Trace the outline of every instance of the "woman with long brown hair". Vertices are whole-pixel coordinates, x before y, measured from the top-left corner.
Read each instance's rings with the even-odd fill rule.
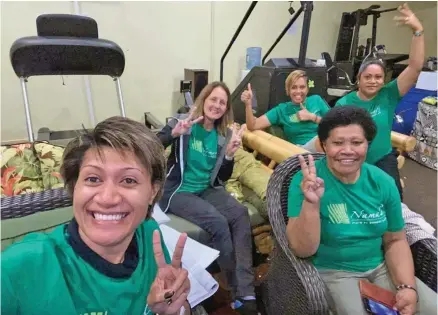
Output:
[[[241,138],[244,129],[237,131],[235,125],[231,131],[229,127],[233,119],[230,97],[230,92],[227,86],[221,82],[214,82],[209,84],[202,90],[189,114],[183,114],[172,120],[157,134],[165,147],[172,146],[170,155],[167,162],[168,172],[163,197],[160,202],[160,207],[201,227],[211,236],[212,246],[220,252],[218,263],[222,271],[226,274],[228,283],[231,288],[235,309],[242,314],[258,314],[256,304],[253,282],[254,276],[252,268],[252,248],[251,229],[248,209],[241,204],[224,189],[223,185],[230,177],[233,171],[234,161],[234,155],[241,143]]]

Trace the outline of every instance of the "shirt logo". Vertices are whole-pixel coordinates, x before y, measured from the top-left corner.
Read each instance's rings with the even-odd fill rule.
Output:
[[[194,139],[191,145],[191,148],[195,151],[199,152],[199,153],[203,154],[203,150],[202,141]]]
[[[328,206],[329,214],[329,218],[331,222],[331,223],[340,224],[350,224],[350,220],[347,214],[347,207],[345,203],[340,203],[342,204],[329,204]]]
[[[373,111],[369,114],[373,117],[377,116],[381,114],[381,110],[380,107],[377,107],[377,108],[373,110]]]
[[[381,223],[386,221],[386,216],[384,210],[384,205],[381,203],[376,212],[371,213],[367,211],[363,210],[355,210],[350,213],[348,211],[347,206],[344,202],[339,204],[331,204],[327,205],[329,217],[330,222],[334,224],[376,224]]]
[[[211,151],[204,147],[203,143],[201,140],[193,139],[193,140],[191,144],[191,149],[200,153],[208,158],[216,158],[216,152]]]
[[[290,114],[289,118],[292,123],[298,122],[299,121],[297,115],[295,114],[291,115]]]

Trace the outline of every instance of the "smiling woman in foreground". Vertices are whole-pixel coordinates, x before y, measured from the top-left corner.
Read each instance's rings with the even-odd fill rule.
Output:
[[[1,262],[2,299],[1,314],[107,314],[191,314],[187,299],[190,288],[187,271],[181,268],[181,259],[186,238],[184,233],[177,244],[171,264],[168,252],[163,242],[156,221],[150,218],[153,205],[161,197],[165,176],[165,162],[162,145],[156,136],[141,123],[123,117],[112,117],[98,124],[92,132],[78,137],[69,143],[64,153],[62,172],[67,188],[73,199],[74,217],[70,223],[58,227],[51,233],[32,233],[22,241],[12,245],[2,253]]]
[[[362,304],[359,288],[359,280],[363,279],[396,293],[396,308],[403,314],[414,314],[416,309],[422,314],[436,314],[436,293],[414,276],[413,258],[405,235],[400,198],[394,179],[378,167],[364,162],[366,157],[369,144],[376,135],[376,126],[370,114],[364,109],[354,106],[340,106],[332,109],[323,117],[318,128],[318,135],[327,156],[315,162],[310,154],[308,165],[300,155],[301,170],[293,178],[289,187],[287,235],[291,249],[300,258],[310,257],[326,285],[335,303],[337,315],[367,314]]]

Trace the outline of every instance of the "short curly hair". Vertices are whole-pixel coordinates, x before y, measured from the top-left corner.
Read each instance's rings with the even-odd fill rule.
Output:
[[[153,185],[158,184],[159,188],[151,208],[162,196],[166,173],[166,165],[164,153],[164,148],[161,142],[153,132],[143,124],[128,118],[116,116],[107,119],[97,124],[95,128],[90,132],[85,132],[69,142],[64,152],[61,171],[68,193],[72,196],[78,179],[81,166],[85,155],[88,150],[93,148],[97,149],[98,154],[102,153],[102,149],[106,147],[110,147],[118,151],[122,155],[130,152],[134,154],[149,174]],[[149,211],[147,217],[151,217],[152,211]]]
[[[372,142],[375,137],[377,131],[377,127],[369,112],[364,109],[357,106],[351,105],[347,105],[343,106],[336,106],[326,113],[320,122],[318,126],[318,134],[319,140],[323,143],[327,140],[331,131],[336,128],[342,126],[346,126],[355,124],[361,126],[364,132],[365,137],[368,142]]]

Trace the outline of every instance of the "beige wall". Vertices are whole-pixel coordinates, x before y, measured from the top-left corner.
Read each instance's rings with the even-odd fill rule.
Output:
[[[97,20],[99,27],[99,37],[117,42],[123,49],[126,56],[126,68],[121,80],[127,115],[134,119],[141,120],[145,111],[150,111],[162,120],[173,113],[183,101],[179,93],[179,80],[183,79],[184,68],[204,68],[208,70],[210,81],[219,79],[219,64],[223,52],[249,6],[250,2],[129,2],[92,1],[80,3],[81,12]],[[1,139],[5,140],[26,138],[24,111],[19,81],[12,69],[9,59],[9,48],[15,39],[36,34],[35,19],[41,13],[74,13],[73,2],[1,2]],[[40,127],[48,127],[54,130],[79,129],[81,125],[90,126],[85,90],[82,77],[64,76],[64,86],[60,77],[30,78],[28,86],[35,134]],[[236,87],[245,64],[246,46],[261,46],[264,54],[289,20],[288,1],[274,2],[259,2],[225,61],[224,78],[232,90]],[[365,8],[371,4],[379,3],[384,8],[394,7],[402,2],[314,2],[308,49],[308,57],[318,58],[323,50],[333,54],[342,12]],[[109,78],[92,76],[91,85],[96,117],[98,121],[119,113],[114,82]],[[392,20],[394,13],[387,13],[379,21],[377,42],[385,44],[389,52],[409,53],[410,34],[407,29],[397,28]],[[427,55],[436,55],[436,2],[410,4],[426,24]],[[283,57],[298,56],[302,18],[297,21],[299,25],[296,35],[286,35],[273,51],[270,57]],[[363,40],[371,35],[371,17],[368,26],[364,27],[361,33]],[[293,5],[297,9],[298,1]]]

